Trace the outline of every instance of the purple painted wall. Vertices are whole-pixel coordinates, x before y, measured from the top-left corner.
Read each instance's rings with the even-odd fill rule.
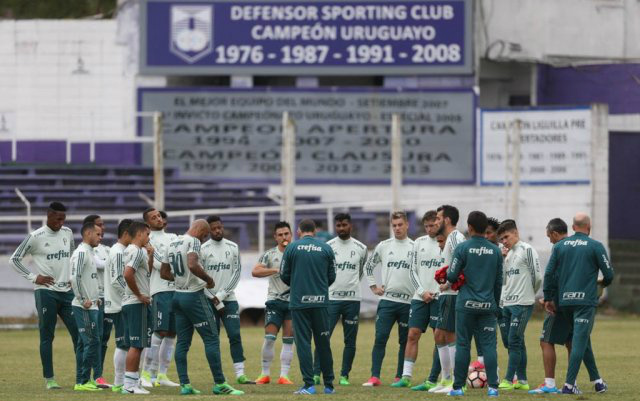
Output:
[[[538,105],[571,105],[596,103],[605,103],[609,105],[610,114],[640,113],[640,64],[614,64],[559,68],[540,64],[538,70]]]
[[[628,133],[610,132],[609,197],[609,238],[614,239],[640,239],[640,231],[638,227],[640,220],[636,211],[640,201],[640,158],[637,154],[640,150],[640,133]]]
[[[17,163],[22,163],[37,164],[42,163],[47,164],[66,163],[66,143],[63,141],[18,141],[17,146]],[[141,165],[142,145],[129,143],[103,143],[96,144],[95,153],[95,163],[105,165],[137,166]],[[71,160],[73,164],[90,164],[90,149],[88,143],[73,143],[71,146]],[[0,163],[11,163],[11,142],[5,141],[0,142]]]

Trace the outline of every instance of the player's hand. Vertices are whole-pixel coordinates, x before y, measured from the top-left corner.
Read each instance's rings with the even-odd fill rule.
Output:
[[[35,284],[49,286],[55,285],[55,281],[53,277],[47,276],[39,275],[36,277]]]
[[[289,244],[289,243],[288,241],[284,241],[282,244],[282,246],[286,248]]]
[[[84,309],[89,309],[92,305],[92,301],[88,299],[84,301],[83,304],[82,303]]]
[[[502,256],[505,257],[506,257],[509,251],[509,248],[503,247],[501,248]]]
[[[380,287],[376,286],[372,286],[371,290],[375,295],[380,296],[384,295],[384,289]]]
[[[149,243],[148,242],[146,246],[145,244],[145,248],[149,257],[153,256],[154,250],[153,246]]]
[[[554,302],[552,301],[545,301],[544,306],[545,306],[545,310],[552,315],[555,315],[556,311],[556,307]]]
[[[431,302],[434,298],[434,294],[430,292],[426,291],[422,294],[422,298],[423,302],[427,303]]]
[[[208,288],[209,289],[214,287],[215,286],[215,282],[214,281],[210,276],[209,279],[207,282],[206,288]]]
[[[140,302],[146,305],[150,305],[151,301],[150,297],[149,297],[145,295],[141,295],[137,297]]]
[[[451,286],[449,282],[448,281],[443,284],[441,284],[439,285],[440,291],[445,291],[449,289],[450,289]]]

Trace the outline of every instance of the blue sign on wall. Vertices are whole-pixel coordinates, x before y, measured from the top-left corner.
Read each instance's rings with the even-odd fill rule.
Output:
[[[470,0],[423,0],[383,1],[369,0],[347,1],[235,1],[219,0],[195,1],[146,0],[141,3],[141,73],[152,74],[197,75],[202,74],[325,75],[374,74],[471,74],[473,70],[471,25],[472,15]]]

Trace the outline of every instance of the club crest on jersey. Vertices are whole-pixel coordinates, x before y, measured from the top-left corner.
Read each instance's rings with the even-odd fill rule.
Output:
[[[191,65],[212,52],[213,12],[213,7],[209,5],[175,5],[171,7],[171,38],[170,51]]]

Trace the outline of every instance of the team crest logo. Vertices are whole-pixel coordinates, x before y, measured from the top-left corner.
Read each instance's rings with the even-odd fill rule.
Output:
[[[175,54],[188,63],[194,63],[212,52],[212,32],[213,10],[212,6],[202,5],[190,5],[188,6],[176,5],[171,7],[171,52]]]

